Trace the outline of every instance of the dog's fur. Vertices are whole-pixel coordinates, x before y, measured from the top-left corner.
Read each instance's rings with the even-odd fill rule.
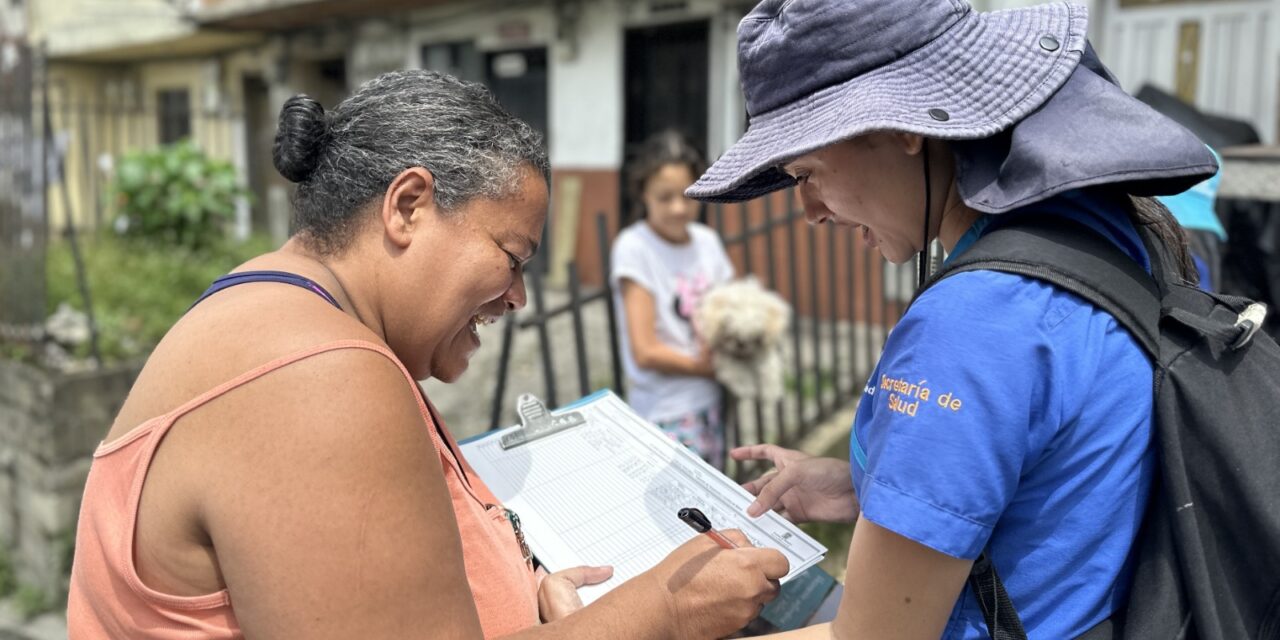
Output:
[[[772,401],[780,398],[784,392],[782,347],[791,312],[789,305],[778,295],[762,288],[754,278],[745,278],[722,285],[704,295],[695,313],[695,327],[711,351],[717,379],[739,398]]]

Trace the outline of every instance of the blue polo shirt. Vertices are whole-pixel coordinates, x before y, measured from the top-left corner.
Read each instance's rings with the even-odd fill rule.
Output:
[[[917,300],[893,330],[859,404],[851,439],[852,476],[863,518],[953,557],[972,559],[987,547],[1031,638],[1073,638],[1111,614],[1126,599],[1132,575],[1127,560],[1142,518],[1155,463],[1151,448],[1152,366],[1141,348],[1114,318],[1073,294],[1037,280],[1011,274],[981,271],[957,274],[937,283]],[[1014,212],[980,219],[951,253],[954,258],[986,231],[1017,215],[1060,215],[1082,222],[1109,238],[1149,270],[1144,248],[1120,204],[1073,193],[1036,205],[1035,212]],[[942,637],[973,639],[989,637],[980,609],[966,585]]]

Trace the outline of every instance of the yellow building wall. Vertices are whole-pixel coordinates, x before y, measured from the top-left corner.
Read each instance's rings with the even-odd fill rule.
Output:
[[[63,179],[50,184],[48,195],[50,226],[58,232],[66,228],[68,201],[77,226],[88,229],[111,225],[115,217],[110,188],[115,166],[123,154],[160,146],[160,115],[157,96],[162,90],[185,89],[189,94],[191,140],[211,156],[241,166],[244,160],[236,154],[243,141],[243,110],[238,87],[232,88],[219,64],[210,58],[125,65],[90,65],[52,62],[49,71],[50,119],[56,142],[65,153]]]

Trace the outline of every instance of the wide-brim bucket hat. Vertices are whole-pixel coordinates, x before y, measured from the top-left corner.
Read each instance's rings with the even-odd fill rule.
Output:
[[[1085,6],[1057,3],[986,13],[977,12],[962,0],[765,0],[743,19],[739,27],[739,70],[748,113],[748,129],[686,193],[693,198],[717,203],[748,200],[796,184],[779,166],[799,156],[840,141],[879,131],[905,132],[954,142],[959,193],[966,203],[983,212],[998,213],[1029,204],[1068,189],[1118,182],[1129,182],[1135,195],[1178,193],[1217,171],[1215,158],[1193,134],[1125,93],[1097,58],[1086,40],[1088,14]]]

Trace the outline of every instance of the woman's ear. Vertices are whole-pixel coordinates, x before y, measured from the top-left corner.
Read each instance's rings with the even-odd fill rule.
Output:
[[[901,132],[893,132],[892,135],[906,153],[913,156],[919,154],[922,150],[924,142],[924,138],[918,134]]]
[[[401,249],[410,243],[415,227],[434,217],[438,214],[434,198],[434,177],[430,171],[421,167],[412,167],[403,171],[393,179],[384,196],[379,217],[387,239]]]

